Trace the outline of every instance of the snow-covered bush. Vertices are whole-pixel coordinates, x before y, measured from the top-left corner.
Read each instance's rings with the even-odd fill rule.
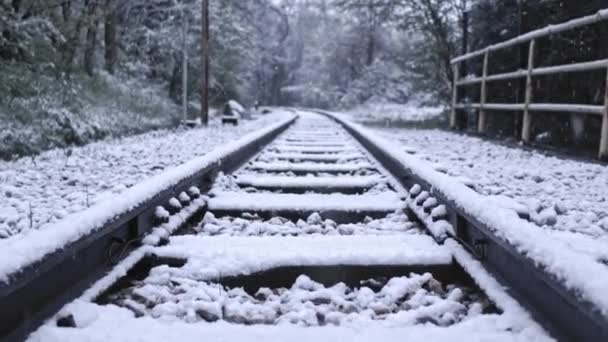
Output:
[[[345,94],[340,100],[340,106],[347,108],[366,102],[381,103],[404,103],[408,101],[411,95],[411,85],[408,80],[408,75],[399,67],[394,62],[379,60],[370,66],[365,68],[361,76],[349,83]]]

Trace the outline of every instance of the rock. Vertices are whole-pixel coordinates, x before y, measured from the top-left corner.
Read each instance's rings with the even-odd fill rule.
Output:
[[[331,303],[332,302],[330,298],[326,297],[316,297],[309,300],[315,305],[326,305]]]
[[[383,316],[388,314],[392,312],[392,310],[387,306],[383,304],[379,303],[373,303],[370,307],[377,316]]]
[[[340,311],[346,314],[349,314],[358,312],[358,311],[357,307],[353,304],[349,302],[347,302],[339,305],[338,308]]]
[[[233,313],[224,317],[224,320],[230,323],[237,324],[248,324],[248,321],[247,317],[237,313]]]
[[[380,279],[381,278],[377,279],[370,279],[362,281],[361,282],[361,286],[366,286],[375,291],[379,291],[383,288],[387,281],[388,280],[384,278]]]
[[[323,220],[319,213],[315,212],[316,213],[312,213],[307,219],[306,222],[310,225],[321,225],[323,221]]]
[[[317,321],[319,326],[325,326],[326,324],[326,318],[324,314],[320,312],[317,312],[316,315]]]
[[[432,292],[442,296],[445,295],[445,292],[441,283],[435,279],[434,278],[430,280],[429,280],[427,284],[429,290]]]
[[[560,201],[560,202],[555,203],[554,208],[557,214],[560,215],[564,215],[568,213],[568,208],[565,203],[564,203]]]
[[[439,325],[436,319],[432,317],[428,316],[423,316],[416,319],[416,321],[417,324],[425,324],[429,323],[435,325]]]
[[[342,225],[338,228],[340,235],[352,235],[354,234],[354,230],[353,227]]]
[[[308,276],[304,275],[300,275],[293,284],[292,289],[298,289],[312,291],[316,290],[320,288],[320,285],[309,278]]]
[[[336,326],[339,326],[341,323],[341,319],[342,319],[344,315],[342,313],[336,312],[330,312],[325,316],[325,320],[326,324],[332,324]]]
[[[535,222],[541,226],[546,225],[552,226],[556,224],[557,222],[557,214],[556,210],[552,207],[550,207],[542,210],[535,218]]]
[[[542,176],[538,175],[534,175],[532,178],[532,179],[534,182],[539,183],[543,182],[545,180]]]

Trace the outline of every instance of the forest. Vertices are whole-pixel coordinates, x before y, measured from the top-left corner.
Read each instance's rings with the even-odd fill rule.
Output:
[[[183,65],[188,67],[188,98],[190,118],[196,118],[200,112],[202,11],[203,3],[208,2],[210,30],[210,101],[214,108],[232,98],[248,106],[255,104],[316,107],[346,110],[364,104],[449,105],[452,77],[451,58],[547,25],[590,14],[608,5],[606,0],[561,1],[557,0],[126,0],[0,0],[0,158],[9,159],[51,148],[82,144],[108,136],[132,134],[159,128],[176,127],[181,119]],[[552,50],[543,63],[606,56],[605,28],[589,27],[546,44],[562,44],[564,48]],[[521,50],[500,55],[495,65],[513,70],[523,63]],[[496,89],[494,96],[519,96],[521,85],[507,84]],[[573,97],[597,98],[600,87],[572,93]],[[506,123],[497,119],[497,131],[509,134],[505,126],[518,124],[516,118]],[[551,91],[571,94],[571,89],[556,88]],[[480,66],[470,65],[471,74]]]

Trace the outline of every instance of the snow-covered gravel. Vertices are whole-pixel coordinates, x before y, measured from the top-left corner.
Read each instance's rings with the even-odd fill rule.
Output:
[[[608,168],[603,165],[557,158],[540,153],[504,146],[478,138],[437,130],[391,129],[381,129],[382,134],[393,141],[399,140],[407,151],[414,152],[416,157],[431,162],[437,169],[441,169],[472,187],[478,192],[489,197],[490,201],[506,197],[511,198],[521,203],[527,210],[532,221],[548,230],[571,231],[597,238],[608,237]]]
[[[277,121],[277,114],[270,114],[258,120],[244,123],[237,127],[221,125],[217,122],[212,122],[209,128],[164,130],[121,139],[107,140],[67,150],[54,150],[46,152],[34,158],[24,158],[10,162],[0,161],[0,240],[32,230],[43,229],[72,213],[78,212],[119,194],[126,189],[143,180],[202,155],[220,145],[235,140],[249,132],[268,126]]]
[[[66,306],[58,317],[72,314],[77,328],[61,328],[53,318],[30,337],[29,341],[164,341],[168,340],[191,341],[286,341],[367,341],[380,339],[384,341],[455,341],[551,341],[544,332],[489,274],[455,245],[439,245],[406,217],[392,208],[385,218],[339,225],[315,213],[294,222],[280,217],[264,220],[252,213],[234,217],[216,217],[209,212],[196,228],[197,234],[170,237],[167,245],[160,247],[145,246],[132,253],[106,276],[85,292],[82,297]],[[316,115],[303,113],[298,122],[276,142],[281,148],[270,148],[256,157],[269,164],[290,163],[284,170],[261,170],[248,163],[233,175],[220,175],[209,194],[211,212],[214,200],[228,199],[225,206],[252,209],[265,205],[272,209],[298,207],[327,207],[330,198],[336,208],[358,201],[367,206],[379,205],[371,202],[376,198],[390,197],[390,203],[401,203],[402,189],[392,189],[390,177],[380,176],[381,168],[355,143],[340,147],[330,154],[319,152],[323,142],[336,146],[335,138],[349,139],[336,123]],[[222,279],[290,266],[407,266],[443,268],[452,264],[456,257],[480,286],[483,293],[461,285],[440,284],[431,273],[405,274],[388,279],[356,284],[322,286],[302,274],[290,288],[263,288],[249,294],[237,286],[222,286]],[[287,176],[294,176],[293,168],[303,160],[311,169],[330,164],[334,160],[311,160],[301,155],[328,156],[342,153],[349,156],[348,160],[337,159],[338,165],[351,165],[353,160],[371,165],[373,173],[318,171],[304,170],[294,182],[305,187],[304,194],[281,193],[264,188],[257,189],[247,182],[238,183],[238,176],[263,177],[265,185],[289,183]],[[182,267],[156,266],[142,281],[134,280],[119,292],[112,290],[109,304],[104,300],[96,302],[131,267],[148,255],[187,261]],[[353,183],[371,175],[377,184],[360,188],[355,195],[314,193],[315,186],[331,184],[332,179],[340,179],[343,184]],[[493,313],[490,302],[495,303],[503,313]]]
[[[401,139],[404,150],[395,152],[406,164],[425,174],[433,185],[482,222],[495,229],[493,233],[509,242],[521,253],[532,259],[558,278],[566,287],[581,294],[583,298],[593,303],[604,315],[608,317],[608,301],[605,295],[608,285],[608,236],[606,226],[608,215],[608,190],[608,169],[602,165],[559,158],[532,151],[504,146],[479,139],[436,130],[381,130],[387,139],[380,139],[386,142]],[[519,219],[525,211],[530,222]]]
[[[241,287],[230,288],[216,282],[200,281],[190,278],[166,278],[163,266],[152,270],[146,280],[134,282],[131,286],[111,294],[103,300],[133,311],[136,317],[149,316],[163,320],[182,320],[189,323],[225,321],[230,323],[247,325],[260,324],[274,325],[289,324],[308,327],[331,325],[364,325],[376,321],[383,321],[389,326],[408,326],[425,323],[444,327],[461,322],[474,316],[493,309],[491,302],[481,293],[471,288],[440,283],[429,273],[389,278],[381,277],[361,280],[360,286],[353,287],[340,283],[327,287],[301,274],[290,288],[273,288],[261,287],[254,293],[248,293]]]
[[[424,234],[423,230],[416,224],[410,221],[406,215],[400,212],[396,212],[380,219],[367,219],[362,222],[346,224],[340,224],[328,219],[323,220],[318,213],[311,214],[306,220],[300,219],[296,222],[280,217],[274,217],[269,220],[264,220],[254,216],[250,218],[221,217],[217,218],[211,213],[207,213],[202,221],[194,230],[203,236],[227,235],[232,236],[288,236],[311,235],[378,235],[401,234]]]
[[[442,106],[432,107],[424,106],[417,103],[404,104],[382,103],[371,103],[362,105],[348,111],[355,121],[362,122],[420,122],[439,119],[446,109]]]
[[[394,278],[374,289],[373,283],[361,284],[359,288],[349,290],[343,284],[324,288],[302,276],[291,289],[272,289],[260,291],[258,299],[237,288],[227,288],[217,285],[218,280],[237,275],[246,275],[278,267],[296,265],[445,265],[452,261],[450,249],[438,245],[427,235],[395,235],[389,236],[216,237],[190,236],[172,237],[168,246],[142,250],[128,258],[107,277],[99,282],[79,299],[62,309],[62,315],[73,314],[77,328],[60,328],[51,320],[31,336],[29,341],[164,341],[171,339],[182,341],[218,340],[229,341],[333,341],[337,340],[368,341],[380,338],[384,341],[419,341],[424,338],[433,341],[552,341],[506,293],[500,286],[471,260],[463,260],[486,287],[485,291],[504,313],[483,312],[489,301],[480,293],[435,282],[429,274],[408,275]],[[163,257],[187,258],[188,262],[182,267],[157,266],[143,282],[134,282],[131,289],[117,295],[115,304],[97,304],[94,299],[109,287],[112,281],[124,275],[125,269],[150,252]],[[224,319],[211,322],[213,311]],[[248,319],[256,325],[246,325]],[[320,326],[324,317],[326,326]]]

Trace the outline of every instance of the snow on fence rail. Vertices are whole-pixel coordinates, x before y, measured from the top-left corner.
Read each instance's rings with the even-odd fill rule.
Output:
[[[557,25],[551,25],[542,29],[536,30],[501,43],[489,46],[483,49],[466,54],[456,58],[451,61],[454,70],[453,77],[452,109],[450,117],[450,126],[455,129],[457,118],[457,110],[464,109],[478,109],[477,131],[484,134],[486,128],[486,110],[523,111],[524,115],[521,137],[524,142],[531,142],[531,112],[538,111],[562,112],[602,116],[602,128],[598,155],[600,159],[608,159],[608,59],[538,68],[534,68],[536,40],[551,35],[608,20],[608,9],[604,9],[592,15],[576,19]],[[594,70],[604,70],[606,74],[606,87],[603,105],[539,103],[532,103],[533,95],[532,79],[537,76],[586,71]],[[527,70],[519,70],[512,72],[488,75],[488,66],[491,52],[525,43],[529,44]],[[487,103],[487,82],[515,79],[526,78],[525,103],[509,104]],[[481,77],[472,77],[460,78],[460,63],[483,55],[483,68]],[[458,102],[458,87],[479,84],[481,88],[479,103],[465,104]]]

